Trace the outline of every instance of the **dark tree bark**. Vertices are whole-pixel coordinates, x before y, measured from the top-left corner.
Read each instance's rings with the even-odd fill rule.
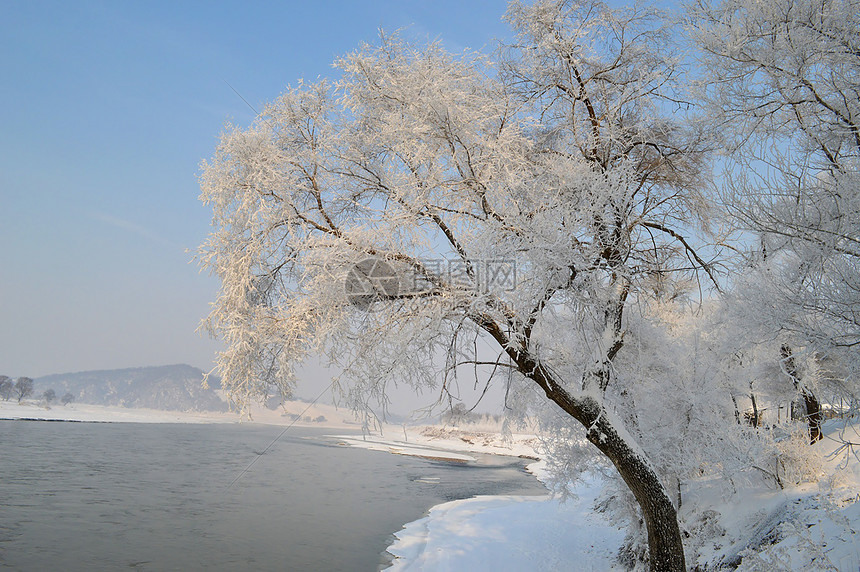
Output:
[[[823,413],[819,402],[812,392],[804,388],[802,394],[804,398],[806,409],[806,415],[809,428],[810,440],[812,444],[824,438],[821,430],[821,426],[823,418]]]
[[[591,398],[574,399],[560,387],[547,392],[548,397],[587,428],[586,438],[594,445],[613,463],[624,481],[633,493],[642,512],[648,534],[649,564],[651,571],[685,571],[685,556],[675,507],[655,470],[639,451],[635,450],[630,442],[630,437],[623,437],[597,401]]]
[[[686,571],[684,549],[677,518],[677,511],[657,472],[644,456],[644,452],[637,450],[633,439],[593,396],[572,396],[559,380],[525,349],[517,349],[497,323],[488,316],[471,316],[503,349],[519,372],[537,384],[551,400],[586,429],[586,438],[611,461],[636,499],[646,525],[649,550],[649,567],[652,572],[682,572]],[[608,350],[603,360],[584,376],[583,387],[605,388],[609,378],[611,361],[620,348],[620,342]],[[615,325],[620,330],[620,322]]]
[[[750,397],[753,411],[752,416],[750,423],[752,427],[757,428],[759,423],[759,413],[756,400],[754,393],[750,392]]]
[[[536,383],[555,404],[585,427],[587,439],[611,461],[636,499],[646,525],[649,550],[649,567],[652,572],[682,572],[686,570],[684,549],[675,507],[657,472],[645,457],[643,452],[635,448],[632,437],[623,429],[615,425],[614,416],[609,415],[594,397],[573,397],[557,379],[527,352],[515,349],[509,344],[505,335],[496,324],[488,320],[480,320],[481,325],[502,347],[522,374]],[[586,379],[584,385],[600,386],[601,382],[608,376],[609,358],[593,371],[586,373],[593,379]]]
[[[732,394],[731,397],[733,404],[734,410],[734,414],[736,421],[737,425],[741,425],[741,423],[740,414],[736,397]]]
[[[811,445],[824,438],[821,429],[821,425],[823,421],[823,413],[819,401],[812,391],[801,382],[798,369],[791,348],[786,344],[781,345],[781,354],[786,372],[793,382],[795,390],[803,397],[805,410],[802,415],[807,421]]]

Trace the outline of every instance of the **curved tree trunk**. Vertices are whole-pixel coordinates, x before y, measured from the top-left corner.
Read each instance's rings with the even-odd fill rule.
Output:
[[[628,436],[623,436],[610,420],[605,413],[601,415],[601,406],[594,399],[578,400],[574,407],[596,422],[587,426],[587,439],[612,461],[625,483],[633,493],[642,512],[648,534],[649,562],[651,571],[685,571],[685,556],[675,506],[655,470],[639,451],[635,449]]]
[[[609,458],[636,499],[646,524],[649,550],[649,564],[651,572],[685,572],[685,555],[677,517],[677,511],[657,473],[623,428],[615,425],[613,417],[608,414],[597,400],[591,397],[573,397],[543,368],[532,359],[516,353],[512,357],[522,371],[545,391],[548,397],[585,427],[587,439]]]
[[[554,403],[585,427],[587,439],[611,461],[636,499],[646,525],[649,550],[649,567],[652,572],[685,572],[685,554],[677,518],[677,511],[656,471],[623,427],[621,421],[610,415],[593,396],[572,396],[554,376],[526,351],[518,350],[509,344],[506,335],[492,320],[477,318],[481,327],[497,341],[523,375],[537,384]],[[592,387],[596,392],[604,389],[612,356],[609,352],[600,366],[586,375],[584,386]]]

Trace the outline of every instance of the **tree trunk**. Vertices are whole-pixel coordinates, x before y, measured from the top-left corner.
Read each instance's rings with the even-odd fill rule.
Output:
[[[821,424],[823,415],[820,404],[814,394],[804,387],[802,391],[806,408],[806,416],[809,428],[810,439],[812,444],[823,438],[821,430]]]
[[[757,404],[754,393],[750,392],[750,397],[752,405],[753,412],[752,417],[750,423],[752,427],[757,428],[759,423],[759,412],[757,406]]]
[[[593,422],[587,425],[587,439],[612,461],[625,483],[633,493],[640,507],[647,528],[649,552],[649,567],[652,572],[685,571],[685,556],[675,507],[655,470],[639,451],[635,450],[628,441],[624,439],[605,413],[601,415],[601,408],[594,399],[577,400],[581,412],[586,414]]]
[[[807,422],[811,445],[824,438],[821,429],[821,425],[823,421],[823,413],[819,402],[813,392],[802,383],[799,377],[799,372],[790,347],[784,343],[781,348],[781,354],[785,368],[785,372],[792,380],[796,391],[799,391],[804,401],[805,410],[803,416]]]
[[[587,439],[611,461],[636,499],[646,525],[649,550],[649,567],[652,572],[685,572],[685,554],[675,507],[658,474],[645,457],[643,451],[637,449],[632,437],[623,429],[620,421],[614,422],[614,415],[610,415],[593,396],[572,396],[555,377],[526,352],[512,348],[502,330],[490,320],[478,320],[481,326],[496,339],[523,375],[536,383],[554,403],[585,427]],[[605,371],[595,371],[590,374],[594,377],[590,385],[598,390]],[[608,366],[610,355],[603,366]]]
[[[631,436],[613,424],[613,416],[609,415],[593,397],[573,397],[565,390],[541,367],[531,359],[518,354],[516,360],[521,369],[545,391],[548,397],[585,427],[587,439],[609,458],[636,499],[645,522],[648,536],[649,556],[649,567],[652,572],[685,572],[685,555],[676,510],[667,491],[655,470],[641,451],[635,449]]]

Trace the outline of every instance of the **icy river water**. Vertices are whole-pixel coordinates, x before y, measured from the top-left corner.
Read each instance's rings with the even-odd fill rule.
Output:
[[[258,458],[283,429],[279,427],[244,424],[209,425],[0,421],[0,569],[28,571],[57,570],[232,570],[375,571],[386,565],[391,535],[408,522],[421,518],[433,504],[480,494],[543,494],[546,490],[525,471],[522,459],[485,455],[468,464],[416,458],[341,446],[326,436],[339,431],[292,427]],[[257,456],[257,462],[229,486]]]

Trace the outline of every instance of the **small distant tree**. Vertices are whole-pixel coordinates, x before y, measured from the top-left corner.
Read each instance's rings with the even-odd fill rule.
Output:
[[[464,423],[470,419],[470,412],[467,406],[462,403],[455,403],[443,417],[443,421],[454,426]]]
[[[57,397],[55,391],[52,389],[48,389],[42,394],[42,398],[47,404],[51,404],[52,402],[56,401]]]
[[[3,375],[4,376],[0,376],[0,398],[8,401],[11,397],[13,393],[14,385],[11,379],[7,376]]]
[[[19,404],[24,399],[33,394],[33,379],[26,377],[19,377],[14,386],[14,394],[17,395]]]
[[[64,406],[69,404],[70,403],[74,400],[74,396],[70,393],[67,392],[61,399],[61,402]]]

